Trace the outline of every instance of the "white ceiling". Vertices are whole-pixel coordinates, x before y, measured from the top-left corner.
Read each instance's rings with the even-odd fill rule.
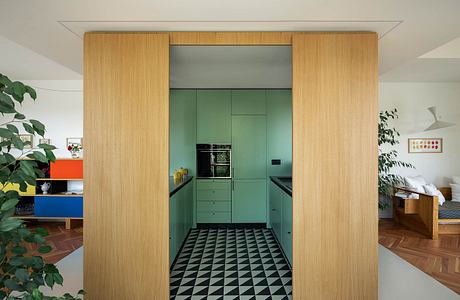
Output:
[[[433,1],[429,0],[407,0],[403,1],[389,0],[323,0],[319,1],[307,0],[254,0],[250,1],[238,0],[201,0],[189,1],[167,0],[65,0],[17,0],[13,1],[2,1],[0,12],[0,35],[14,43],[18,44],[17,49],[29,48],[31,52],[6,50],[5,41],[0,41],[0,72],[10,71],[14,75],[24,79],[80,79],[82,71],[82,32],[96,30],[125,30],[172,31],[203,30],[210,31],[221,30],[225,31],[278,30],[306,31],[331,30],[361,30],[378,32],[380,37],[380,73],[388,80],[392,80],[391,71],[408,64],[408,74],[412,73],[411,64],[419,57],[434,49],[460,37],[460,1],[454,0]],[[32,57],[37,60],[50,59],[49,64],[23,63],[33,61]],[[446,57],[444,53],[439,59],[439,65],[432,63],[429,67],[438,68]],[[4,59],[4,51],[9,51],[8,59]],[[460,45],[452,47],[459,50]],[[56,67],[55,62],[61,65]]]

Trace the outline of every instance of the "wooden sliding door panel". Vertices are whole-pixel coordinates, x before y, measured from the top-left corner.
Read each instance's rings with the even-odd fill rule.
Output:
[[[84,129],[85,145],[84,168],[85,193],[84,216],[85,220],[84,233],[84,288],[87,292],[86,299],[167,299],[169,295],[169,200],[168,181],[169,141],[169,36],[165,34],[139,33],[86,33],[84,40]]]
[[[378,85],[377,64],[377,36],[373,33],[307,33],[293,35],[293,203],[293,299],[377,299],[377,219],[377,122],[378,110],[377,89]]]

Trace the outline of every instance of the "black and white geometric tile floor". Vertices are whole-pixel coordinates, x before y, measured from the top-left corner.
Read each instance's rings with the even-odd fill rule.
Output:
[[[222,300],[239,299],[244,300],[291,299],[292,291],[292,276],[291,271],[270,229],[223,229],[192,229],[172,269],[170,277],[170,293],[171,299],[188,299],[192,300],[199,299]]]

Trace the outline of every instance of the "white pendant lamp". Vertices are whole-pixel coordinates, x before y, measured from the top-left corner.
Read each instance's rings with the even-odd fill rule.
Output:
[[[432,124],[427,128],[423,131],[429,131],[444,128],[454,126],[456,125],[453,123],[446,122],[439,120],[439,118],[436,112],[436,108],[434,105],[433,107],[429,107],[428,109],[434,117],[434,123]]]

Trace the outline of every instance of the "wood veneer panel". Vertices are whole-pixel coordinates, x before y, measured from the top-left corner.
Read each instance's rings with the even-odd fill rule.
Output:
[[[168,34],[138,33],[86,33],[84,40],[84,126],[85,148],[84,173],[85,188],[84,265],[84,288],[87,292],[86,299],[167,299],[169,295],[169,205],[168,178],[169,144],[169,40]]]
[[[378,114],[377,85],[377,35],[373,33],[309,34],[293,34],[293,232],[293,299],[364,299],[369,300],[378,298],[377,221],[377,118]]]
[[[291,45],[292,32],[169,32],[171,45],[191,45],[195,46],[202,45],[270,45]]]

